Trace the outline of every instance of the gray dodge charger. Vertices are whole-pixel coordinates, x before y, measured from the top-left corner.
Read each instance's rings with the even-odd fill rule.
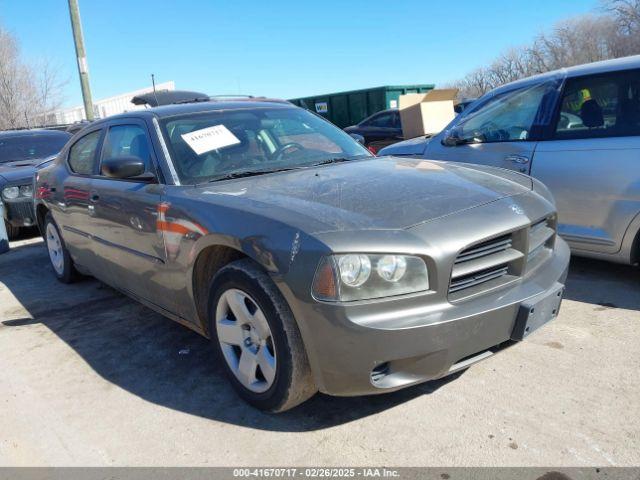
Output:
[[[310,398],[317,390],[334,395],[361,395],[387,392],[457,372],[524,338],[558,314],[569,261],[568,247],[556,234],[557,221],[553,199],[543,184],[517,172],[455,163],[373,156],[347,134],[312,113],[282,101],[253,99],[216,101],[167,106],[123,114],[95,122],[69,141],[54,163],[36,174],[36,217],[46,243],[54,273],[63,282],[72,282],[79,274],[92,275],[159,312],[211,339],[216,360],[221,362],[238,394],[257,408],[282,412]]]

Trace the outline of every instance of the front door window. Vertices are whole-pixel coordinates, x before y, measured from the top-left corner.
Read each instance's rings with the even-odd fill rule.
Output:
[[[497,95],[477,110],[465,115],[449,134],[454,137],[457,144],[470,143],[481,143],[530,140],[532,128],[544,97],[555,85],[552,81],[516,89]]]

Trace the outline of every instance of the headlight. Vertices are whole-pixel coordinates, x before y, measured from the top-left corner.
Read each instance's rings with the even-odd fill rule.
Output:
[[[358,287],[365,283],[369,278],[371,271],[371,263],[369,257],[365,255],[349,254],[351,255],[344,255],[339,257],[338,262],[338,269],[340,274],[340,278],[343,283],[351,287]]]
[[[4,198],[10,200],[18,198],[19,194],[20,194],[19,189],[19,187],[15,186],[10,186],[12,187],[7,187],[3,189],[2,194]]]
[[[425,291],[429,289],[428,271],[425,262],[419,257],[406,255],[362,254],[329,255],[322,259],[318,267],[313,281],[312,292],[315,299],[327,301],[349,301],[370,299]]]
[[[19,189],[20,196],[27,197],[32,197],[33,195],[33,189],[31,185],[26,185],[24,186],[20,186]]]
[[[391,282],[397,282],[404,276],[407,266],[407,261],[404,256],[392,255],[386,255],[377,261],[377,271],[381,278]]]

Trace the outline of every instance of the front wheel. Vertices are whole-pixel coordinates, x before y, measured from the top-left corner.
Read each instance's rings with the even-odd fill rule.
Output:
[[[233,387],[244,400],[259,409],[274,412],[281,412],[292,408],[314,395],[317,389],[314,383],[305,350],[297,325],[289,308],[281,294],[266,273],[251,260],[239,260],[228,265],[219,271],[211,284],[209,296],[209,328],[211,339]]]
[[[78,275],[58,228],[50,213],[48,213],[45,219],[44,227],[46,244],[49,255],[50,261],[57,279],[63,283],[71,283],[76,280]]]

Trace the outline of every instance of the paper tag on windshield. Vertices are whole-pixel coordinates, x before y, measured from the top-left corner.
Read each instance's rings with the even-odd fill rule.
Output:
[[[214,150],[241,143],[239,139],[223,125],[221,124],[190,132],[186,134],[180,135],[183,139],[194,151],[198,155]]]

